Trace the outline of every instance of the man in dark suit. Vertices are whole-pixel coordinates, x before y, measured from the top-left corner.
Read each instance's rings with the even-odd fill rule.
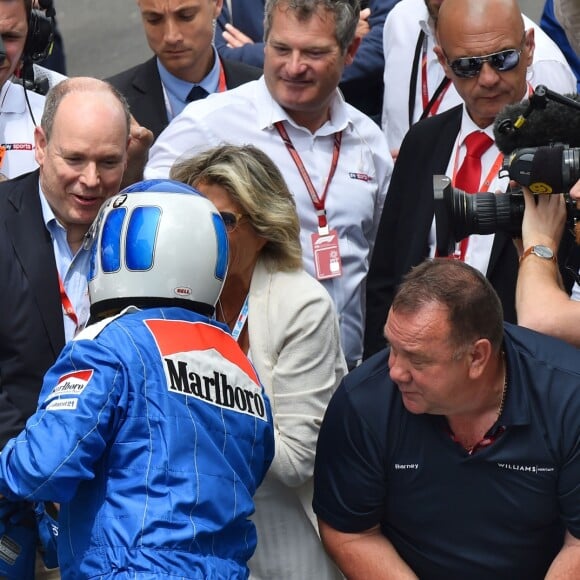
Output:
[[[180,113],[188,102],[202,98],[211,93],[224,91],[260,77],[262,69],[241,63],[220,58],[213,44],[216,19],[222,8],[223,0],[201,0],[197,2],[170,0],[138,0],[147,41],[155,56],[147,61],[107,79],[123,93],[129,102],[132,114],[139,123],[151,130],[156,138],[172,119]]]
[[[49,91],[41,123],[35,130],[35,156],[40,169],[0,184],[0,301],[2,312],[0,319],[0,447],[22,430],[27,419],[36,409],[44,373],[54,362],[63,346],[87,320],[89,308],[87,286],[90,249],[83,247],[84,236],[103,202],[118,191],[127,162],[130,124],[128,104],[113,87],[98,79],[75,77],[62,82]]]
[[[441,6],[437,23],[439,46],[435,49],[441,64],[465,104],[413,125],[403,142],[394,169],[379,228],[367,283],[367,303],[365,337],[365,358],[384,347],[383,327],[397,286],[412,266],[435,254],[433,174],[446,174],[454,180],[466,154],[465,139],[471,133],[484,133],[493,140],[493,123],[496,115],[508,104],[518,102],[527,96],[531,89],[526,82],[526,70],[532,61],[534,49],[533,29],[526,32],[516,0],[445,0]],[[486,236],[470,236],[467,250],[462,258],[486,274],[500,296],[506,320],[515,322],[515,289],[518,266],[518,257],[514,244],[505,232]],[[468,192],[506,190],[509,179],[496,176],[503,157],[493,142],[481,158],[481,185]],[[568,274],[567,281],[571,289],[572,281]]]

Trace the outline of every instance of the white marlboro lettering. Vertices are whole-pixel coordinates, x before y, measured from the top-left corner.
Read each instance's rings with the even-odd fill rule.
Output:
[[[266,407],[261,387],[255,383],[235,365],[226,363],[220,356],[219,371],[215,369],[217,365],[210,364],[213,357],[207,355],[202,365],[197,355],[190,353],[183,353],[163,358],[168,390],[171,392],[195,398],[203,402],[244,414],[266,421]]]
[[[85,370],[75,371],[62,376],[60,378],[57,384],[47,398],[47,400],[65,395],[70,395],[77,396],[81,395],[88,383],[92,377],[94,371],[91,369],[89,370]]]
[[[63,399],[59,399],[52,401],[47,405],[46,409],[49,411],[74,410],[77,410],[78,398],[65,398]]]

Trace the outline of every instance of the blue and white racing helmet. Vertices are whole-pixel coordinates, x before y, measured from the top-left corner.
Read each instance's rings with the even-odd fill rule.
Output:
[[[211,202],[192,187],[173,180],[156,179],[139,182],[125,189],[107,201],[101,209],[87,238],[92,247],[89,281],[89,290],[92,316],[129,305],[179,305],[207,314],[212,312],[218,299],[227,273],[228,255],[227,233],[219,212]]]

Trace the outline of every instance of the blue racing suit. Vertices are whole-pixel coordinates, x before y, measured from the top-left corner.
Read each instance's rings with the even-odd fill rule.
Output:
[[[224,326],[183,308],[132,309],[89,327],[67,344],[54,366],[46,374],[37,411],[27,422],[25,430],[7,444],[0,456],[0,493],[11,499],[60,501],[58,553],[62,578],[247,578],[246,563],[256,547],[256,531],[249,517],[254,509],[252,497],[271,463],[274,451],[271,407],[251,364]]]

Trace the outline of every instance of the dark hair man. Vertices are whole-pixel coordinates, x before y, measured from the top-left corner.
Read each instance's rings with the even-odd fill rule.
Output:
[[[378,353],[345,378],[329,404],[319,436],[316,456],[314,507],[325,547],[348,578],[384,580],[469,578],[475,580],[523,578],[529,579],[572,578],[580,574],[580,360],[577,350],[564,342],[507,323],[502,327],[503,315],[500,300],[485,276],[464,262],[440,258],[423,262],[406,275],[392,303],[384,331],[391,348]]]

